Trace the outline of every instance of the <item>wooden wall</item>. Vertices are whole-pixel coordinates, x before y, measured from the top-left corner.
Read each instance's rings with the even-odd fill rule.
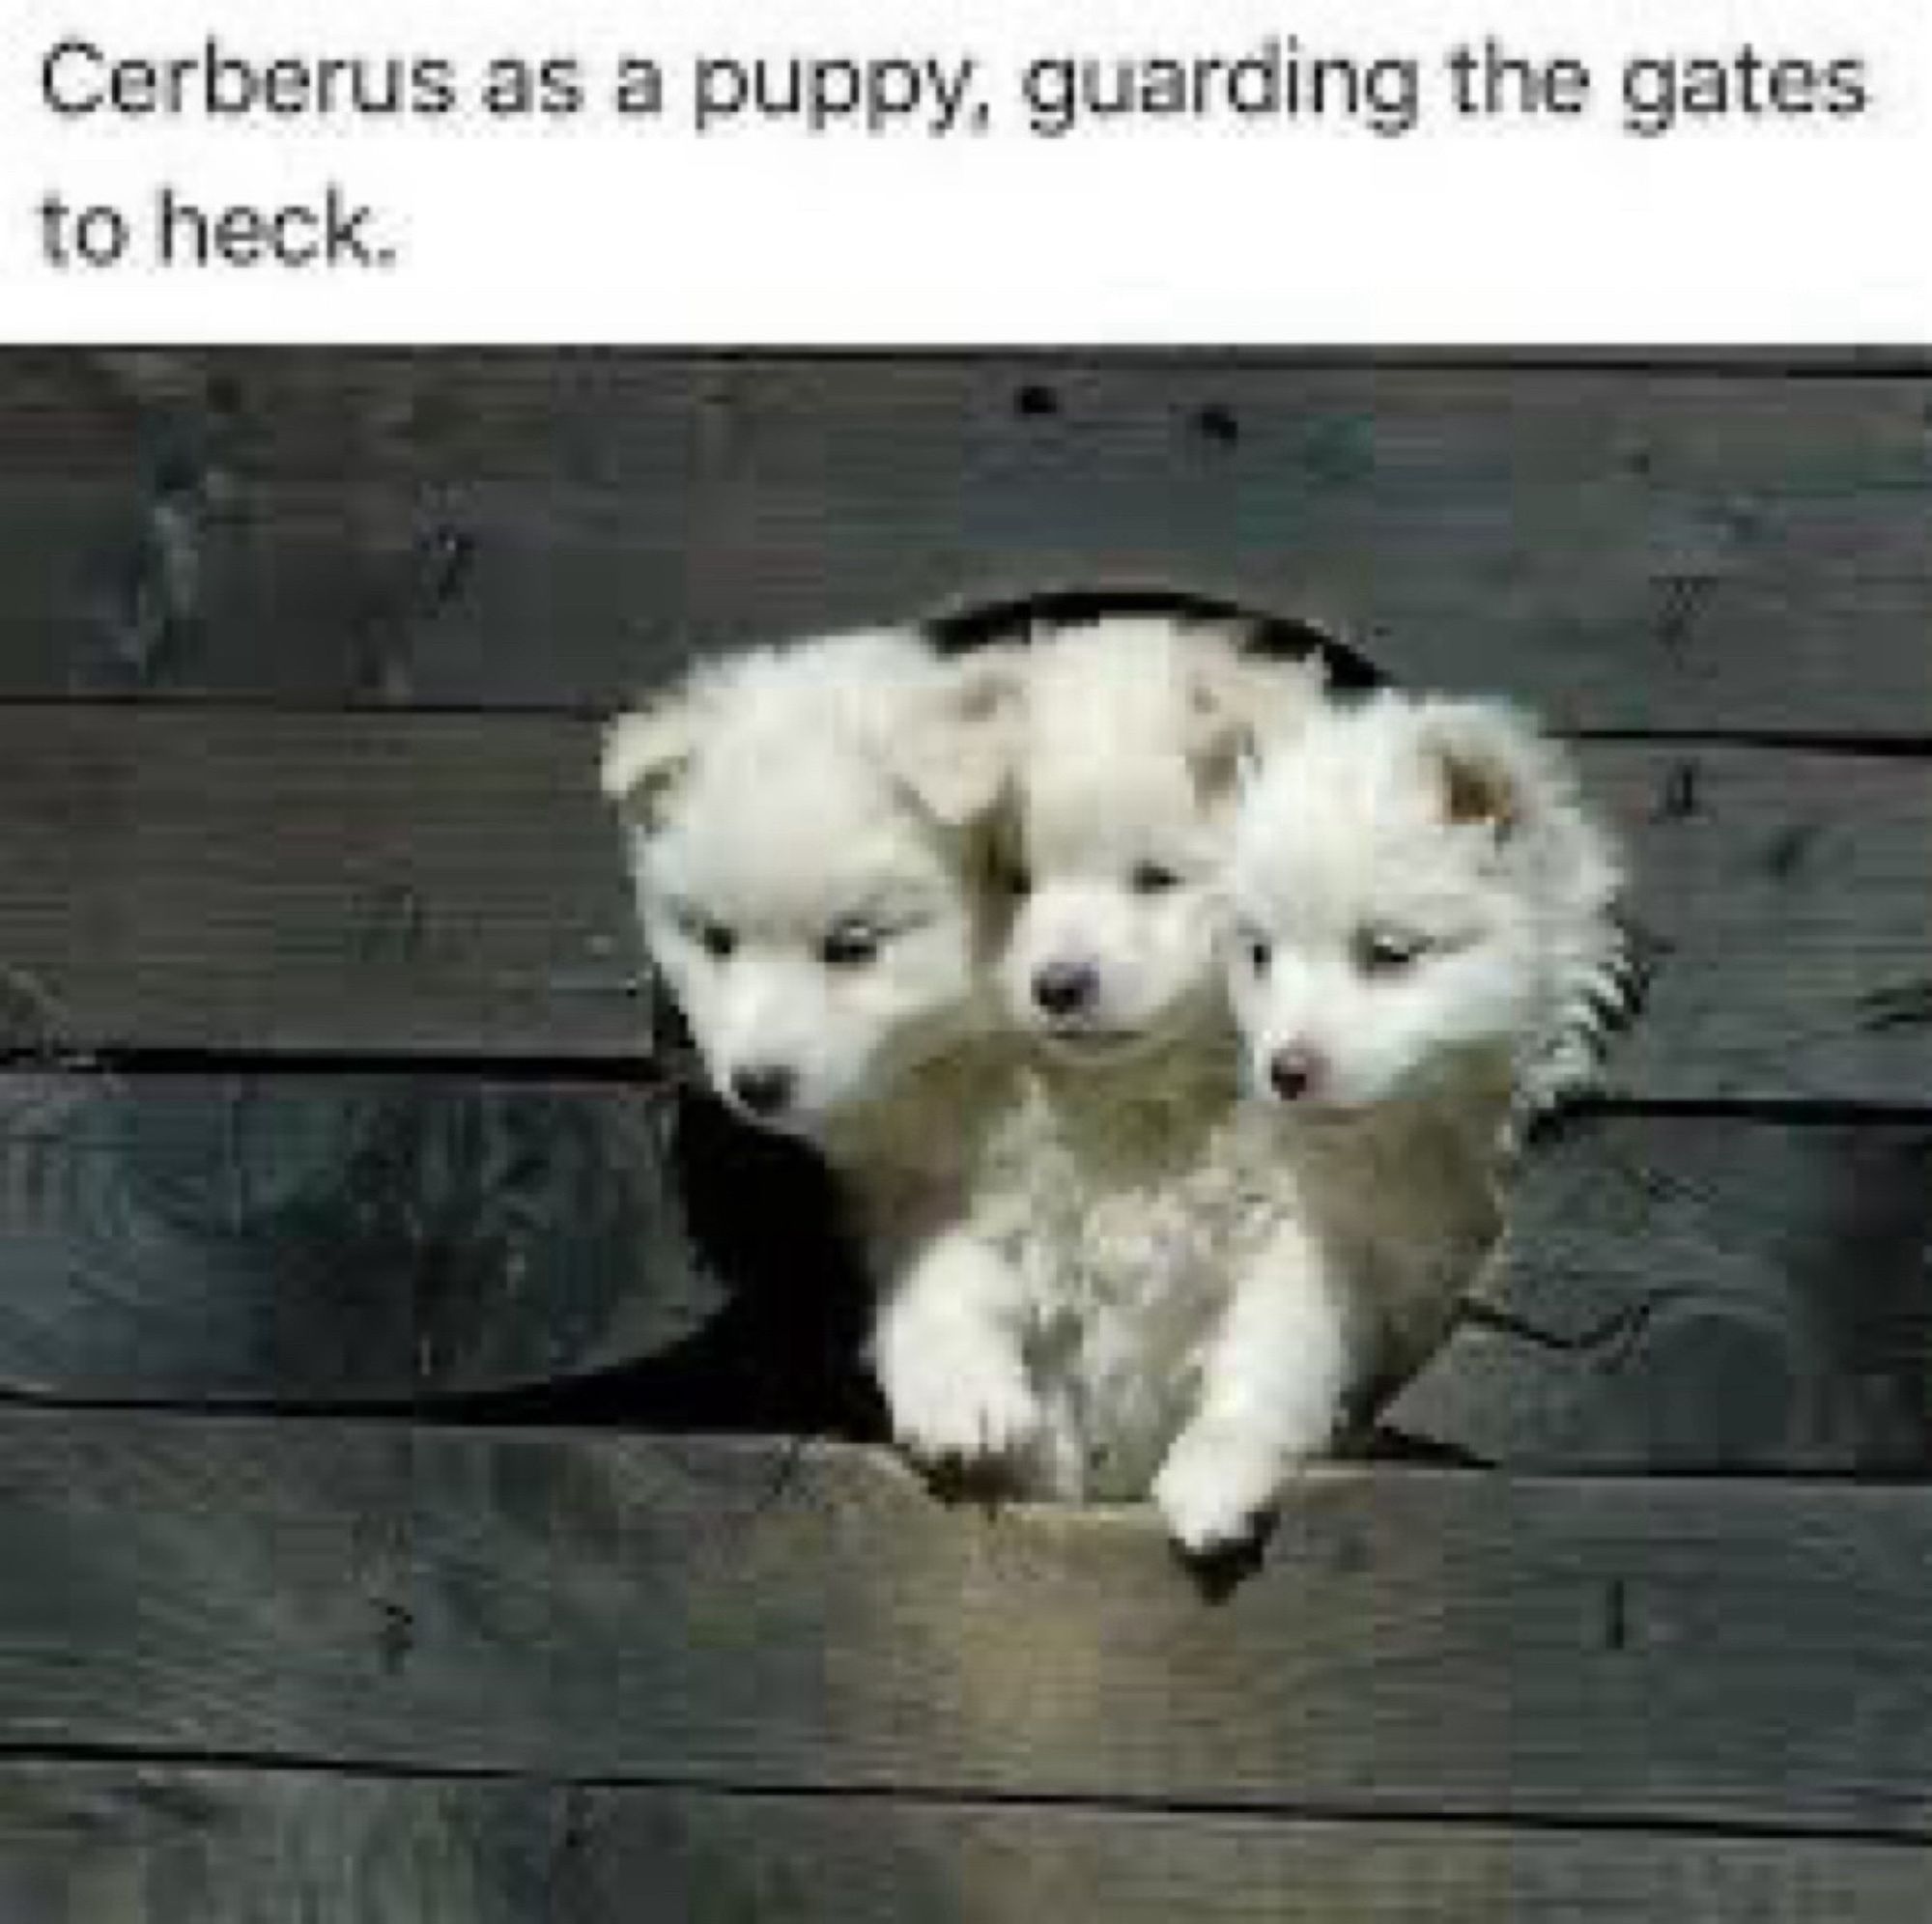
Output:
[[[20,1278],[0,1313],[0,1382],[116,1396],[406,1401],[608,1371],[686,1342],[723,1299],[664,1169],[680,1106],[655,1068],[622,879],[589,777],[597,718],[694,650],[1095,580],[1192,587],[1323,622],[1401,678],[1522,696],[1584,738],[1588,775],[1630,836],[1658,973],[1650,1014],[1613,1064],[1613,1102],[1538,1173],[1494,1315],[1405,1419],[1445,1446],[1535,1462],[1895,1461],[1918,1457],[1932,1041],[1932,383],[1916,371],[1314,365],[1210,357],[896,359],[325,354],[14,355],[0,366],[0,1032],[35,1072],[10,1081],[0,1152],[0,1234]],[[338,1313],[338,1247],[362,1251],[354,1337]],[[1719,1416],[1697,1387],[1718,1367],[1736,1387]]]
[[[1932,1498],[1924,1494],[1932,1252],[1932,374],[1910,364],[1506,366],[1180,356],[904,358],[314,353],[0,355],[0,1919],[92,1924],[632,1918],[642,1887],[674,1918],[1919,1918],[1924,1916]],[[1517,694],[1552,714],[1631,841],[1656,986],[1603,1099],[1538,1152],[1503,1264],[1442,1356],[1384,1415],[1389,1449],[1489,1470],[1397,1466],[1313,1479],[1260,1576],[1213,1607],[1173,1570],[1146,1519],[947,1513],[876,1456],[799,1436],[867,1429],[814,1172],[687,1099],[652,1028],[613,840],[591,781],[597,718],[696,649],[1097,581],[1217,593],[1323,624],[1404,680]]]

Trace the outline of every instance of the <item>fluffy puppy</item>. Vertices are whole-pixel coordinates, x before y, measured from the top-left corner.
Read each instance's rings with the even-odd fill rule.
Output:
[[[916,636],[880,631],[751,652],[696,669],[648,706],[617,719],[606,737],[601,784],[622,810],[645,945],[684,1015],[714,1089],[742,1118],[814,1145],[839,1179],[857,1240],[881,1291],[873,1358],[899,1442],[928,1460],[1004,1454],[1033,1429],[1033,1405],[1015,1360],[979,1338],[979,1319],[1012,1291],[1000,1259],[965,1227],[995,1120],[1010,1113],[1016,1054],[984,991],[998,932],[985,888],[980,825],[1005,777],[1006,675],[991,666],[944,667]]]
[[[1041,636],[1022,657],[1014,724],[1013,866],[1021,900],[998,973],[1011,1021],[1057,1060],[1087,1068],[1154,1054],[1215,1026],[1221,1005],[1218,955],[1220,868],[1241,759],[1257,733],[1282,734],[1322,701],[1323,672],[1319,663],[1264,659],[1245,653],[1240,624],[1139,617],[1101,619]]]
[[[1420,1360],[1496,1238],[1509,1119],[1525,1095],[1547,1095],[1555,1061],[1575,1074],[1577,1000],[1617,974],[1623,949],[1612,912],[1621,873],[1610,840],[1583,809],[1568,761],[1526,717],[1500,704],[1413,698],[1386,692],[1356,707],[1327,711],[1269,752],[1243,794],[1225,877],[1233,929],[1228,985],[1252,1089],[1276,1152],[1268,1203],[1277,1229],[1265,1255],[1236,1276],[1227,1322],[1262,1340],[1219,1343],[1206,1361],[1195,1441],[1163,1471],[1170,1503],[1208,1530],[1267,1506],[1294,1462],[1324,1446],[1354,1385]]]
[[[1623,946],[1614,912],[1623,875],[1610,838],[1584,808],[1568,756],[1525,714],[1503,703],[1418,697],[1385,692],[1349,710],[1337,710],[1273,751],[1246,786],[1226,878],[1235,937],[1229,988],[1256,1089],[1311,1116],[1351,1117],[1478,1070],[1541,1098],[1550,1085],[1583,1073],[1578,1004],[1619,979]]]
[[[1272,1329],[1246,1308],[1231,1317],[1235,1278],[1271,1243],[1271,1151],[1239,1101],[1238,1059],[1221,982],[1219,879],[1244,744],[1261,728],[1284,734],[1324,703],[1319,669],[1244,654],[1238,627],[1153,618],[1105,619],[1041,637],[1017,659],[1009,853],[1018,890],[1013,923],[996,974],[1009,1019],[1036,1052],[1020,1096],[994,1130],[972,1202],[977,1235],[999,1254],[1018,1290],[989,1304],[976,1342],[1008,1349],[1033,1399],[1031,1419],[1009,1433],[1009,1467],[1026,1492],[1066,1498],[1155,1496],[1174,1534],[1188,1550],[1211,1550],[1247,1527],[1247,1505],[1223,1515],[1196,1493],[1188,1464],[1208,1448],[1198,1425],[1221,1426],[1225,1412],[1200,1403],[1218,1347],[1293,1346],[1295,1331]]]

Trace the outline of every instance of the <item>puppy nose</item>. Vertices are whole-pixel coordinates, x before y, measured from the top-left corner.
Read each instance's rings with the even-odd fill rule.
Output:
[[[1296,1101],[1308,1092],[1320,1079],[1321,1063],[1316,1052],[1304,1045],[1294,1044],[1281,1049],[1270,1059],[1267,1077],[1276,1095],[1285,1102]]]
[[[757,1064],[735,1069],[730,1076],[730,1087],[733,1094],[746,1110],[755,1115],[768,1117],[782,1111],[790,1101],[796,1086],[796,1077],[790,1068],[773,1064]]]
[[[1097,973],[1090,963],[1057,961],[1042,966],[1036,974],[1033,984],[1035,1000],[1046,1013],[1063,1016],[1077,1012],[1094,1000],[1098,984]]]

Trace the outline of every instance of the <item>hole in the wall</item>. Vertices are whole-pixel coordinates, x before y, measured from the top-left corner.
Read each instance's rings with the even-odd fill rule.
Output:
[[[1057,390],[1047,382],[1032,382],[1022,384],[1015,392],[1013,404],[1015,413],[1025,419],[1041,419],[1056,416],[1062,411],[1062,400]]]
[[[675,1132],[676,1202],[696,1260],[724,1287],[724,1308],[676,1349],[600,1377],[489,1400],[492,1412],[507,1417],[698,1430],[747,1430],[884,1439],[883,1411],[863,1358],[872,1292],[840,1231],[833,1182],[809,1150],[739,1121],[703,1089],[703,1066],[668,996],[653,984],[655,1055],[680,1087]],[[928,625],[937,642],[952,651],[1041,626],[1064,628],[1115,615],[1161,615],[1187,623],[1240,621],[1258,651],[1284,657],[1325,656],[1333,684],[1348,691],[1375,687],[1384,679],[1368,660],[1312,622],[1182,590],[1134,587],[1059,589],[957,610]]]
[[[691,1257],[722,1293],[722,1306],[683,1342],[647,1359],[573,1381],[465,1400],[469,1412],[499,1421],[609,1426],[634,1429],[884,1439],[884,1419],[863,1359],[872,1295],[840,1227],[836,1195],[823,1168],[805,1148],[739,1121],[695,1084],[677,1095],[668,1164],[676,1193],[672,1202]]]
[[[699,1429],[754,1429],[883,1440],[883,1411],[863,1357],[872,1294],[854,1255],[839,1239],[832,1182],[807,1151],[739,1122],[697,1089],[702,1068],[687,1051],[677,1073],[695,1091],[684,1098],[678,1128],[682,1202],[700,1259],[727,1284],[727,1309],[677,1350],[633,1372],[575,1390],[545,1411],[548,1417]],[[1257,650],[1276,656],[1322,655],[1336,686],[1351,693],[1387,684],[1376,662],[1311,619],[1182,588],[1131,584],[1051,588],[952,608],[925,624],[938,645],[952,652],[1117,616],[1166,617],[1183,623],[1240,623]],[[1465,1460],[1445,1445],[1436,1450],[1375,1427],[1378,1417],[1428,1358],[1409,1353],[1360,1400],[1344,1449],[1350,1456]]]
[[[944,651],[956,652],[1046,631],[1089,625],[1111,618],[1166,618],[1184,625],[1236,624],[1246,630],[1249,645],[1259,652],[1288,660],[1319,655],[1327,665],[1331,686],[1345,693],[1363,693],[1390,681],[1367,655],[1324,627],[1307,619],[1227,598],[1159,585],[1119,584],[1076,587],[1055,586],[947,610],[926,621],[927,632]]]

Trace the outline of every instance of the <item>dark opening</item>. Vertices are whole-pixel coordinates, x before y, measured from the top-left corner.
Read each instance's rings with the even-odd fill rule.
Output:
[[[1090,625],[1111,618],[1167,618],[1182,625],[1236,625],[1245,630],[1249,646],[1259,653],[1285,659],[1319,657],[1326,664],[1331,687],[1350,694],[1387,685],[1389,678],[1362,654],[1315,623],[1226,598],[1158,585],[1122,583],[1117,585],[1051,587],[993,602],[973,604],[930,617],[924,627],[936,645],[950,653],[1037,633]]]

